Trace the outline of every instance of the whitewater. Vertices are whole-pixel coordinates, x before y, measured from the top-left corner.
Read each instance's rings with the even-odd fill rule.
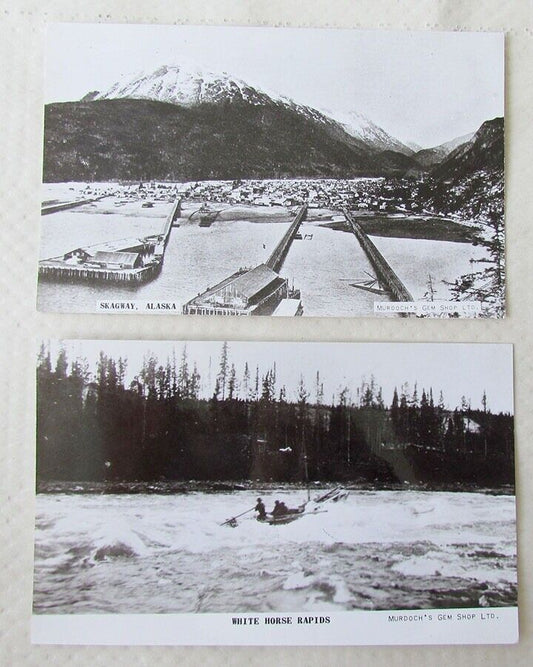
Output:
[[[237,520],[236,528],[220,523],[255,506],[257,491],[217,493],[195,492],[174,495],[126,494],[38,494],[35,539],[34,610],[36,614],[229,612],[326,611],[515,606],[517,597],[515,518],[514,496],[466,492],[461,493],[406,491],[352,491],[346,500],[331,504],[290,524],[273,526],[257,522],[252,511]],[[269,511],[277,498],[293,508],[307,499],[305,490],[280,490],[260,493]]]

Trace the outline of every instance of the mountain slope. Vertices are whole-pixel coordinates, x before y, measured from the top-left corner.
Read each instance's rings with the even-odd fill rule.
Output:
[[[493,221],[495,215],[503,221],[504,199],[504,180],[503,176],[504,158],[504,118],[496,118],[482,124],[472,139],[456,148],[442,163],[434,168],[427,179],[420,185],[419,194],[420,201],[426,208],[447,214],[454,213],[466,220],[485,221]]]
[[[44,181],[127,179],[230,179],[242,177],[352,177],[360,175],[378,175],[383,169],[377,157],[353,143],[348,135],[335,137],[329,129],[282,105],[270,104],[255,105],[238,101],[215,104],[204,103],[189,108],[167,103],[133,99],[112,99],[46,105],[45,117]]]
[[[474,133],[469,133],[434,147],[419,150],[413,156],[422,167],[429,169],[440,163],[454,150],[461,145],[469,141],[474,137]]]
[[[367,145],[378,151],[391,151],[409,156],[413,156],[415,152],[412,148],[397,139],[393,137],[363,114],[356,111],[346,112],[332,112],[324,109],[324,114],[338,122],[349,135],[362,141]]]
[[[453,150],[445,160],[432,169],[431,174],[436,180],[456,182],[479,171],[490,172],[503,170],[504,164],[504,118],[496,118],[483,123],[473,137]]]
[[[385,150],[378,153],[378,157],[381,167],[383,175],[406,176],[417,176],[425,171],[416,160],[415,158],[402,152],[390,150]]]
[[[153,72],[138,74],[117,82],[106,91],[96,95],[93,99],[97,100],[114,99],[142,99],[163,102],[189,107],[205,103],[244,102],[257,105],[272,101],[271,96],[225,73],[215,73],[189,65],[161,66]]]
[[[45,181],[124,179],[195,179],[258,177],[340,177],[402,175],[408,170],[419,170],[418,163],[398,149],[402,146],[360,115],[358,123],[366,129],[359,137],[353,127],[350,134],[340,123],[317,110],[276,94],[253,87],[224,73],[213,73],[187,65],[161,67],[152,72],[123,79],[104,92],[90,91],[82,101],[47,105],[45,114],[44,177]]]
[[[103,92],[91,91],[79,102],[47,105],[45,119],[44,180],[78,180],[143,178],[180,179],[298,177],[417,176],[442,159],[455,154],[453,141],[418,153],[357,112],[341,114],[321,111],[251,85],[225,73],[216,73],[183,63],[124,78]]]
[[[289,109],[313,121],[321,124],[337,136],[346,134],[353,139],[352,144],[378,151],[393,151],[412,156],[414,151],[398,140],[391,136],[365,116],[359,112],[337,113],[318,109],[298,103],[285,96],[253,86],[224,72],[216,73],[199,67],[190,63],[180,63],[179,65],[163,66],[151,72],[138,74],[128,77],[116,83],[103,93],[90,93],[91,97],[84,101],[108,99],[141,99],[164,102],[190,107],[205,103],[217,104],[231,102],[240,102],[256,105],[278,105]]]

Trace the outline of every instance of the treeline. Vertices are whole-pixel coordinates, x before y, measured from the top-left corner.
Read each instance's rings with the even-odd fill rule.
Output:
[[[184,348],[179,360],[174,355],[161,364],[155,356],[147,355],[138,374],[129,382],[126,358],[113,359],[101,352],[93,372],[85,359],[69,360],[64,349],[60,349],[54,361],[45,345],[40,350],[37,371],[37,481],[101,481],[220,480],[301,481],[308,480],[369,482],[377,485],[404,482],[490,486],[514,484],[513,417],[506,414],[492,414],[483,395],[482,410],[472,410],[466,397],[452,412],[445,407],[443,393],[434,401],[433,389],[409,389],[407,384],[394,391],[390,405],[385,404],[382,391],[373,378],[362,382],[353,395],[348,387],[341,388],[327,403],[319,371],[312,389],[307,388],[302,377],[290,394],[285,386],[278,386],[275,364],[265,372],[246,364],[240,373],[230,361],[227,343],[223,344],[211,392]]]

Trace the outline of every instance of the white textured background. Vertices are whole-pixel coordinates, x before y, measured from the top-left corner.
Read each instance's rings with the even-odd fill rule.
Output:
[[[529,0],[149,0],[145,2],[121,0],[0,0],[0,195],[1,199],[0,248],[0,324],[1,328],[0,421],[0,665],[177,665],[361,665],[530,665],[533,660],[533,442],[533,412],[530,405],[533,392],[531,290],[529,269],[533,223],[531,200],[533,173],[533,2]],[[34,342],[39,336],[56,337],[175,339],[252,339],[281,340],[514,342],[515,346],[516,381],[516,427],[521,642],[515,647],[334,648],[163,648],[31,647],[28,634],[31,609],[34,465]],[[38,253],[41,169],[43,40],[45,21],[245,24],[402,29],[505,31],[507,35],[506,186],[508,282],[508,318],[504,321],[441,321],[296,318],[292,320],[259,319],[37,314],[35,307],[36,275]]]

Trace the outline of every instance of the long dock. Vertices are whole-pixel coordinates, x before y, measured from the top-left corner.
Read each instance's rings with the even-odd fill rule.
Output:
[[[301,223],[305,217],[307,212],[307,204],[303,204],[300,208],[289,228],[281,240],[278,244],[269,258],[265,263],[267,266],[277,273],[279,273],[288,252],[291,244],[298,230]]]
[[[181,212],[182,198],[177,199],[173,206],[171,211],[166,219],[161,232],[162,242],[165,249],[168,242],[170,235],[171,230],[176,219],[181,216]]]
[[[373,268],[380,283],[393,301],[413,301],[413,297],[377,248],[357,221],[353,217],[347,209],[341,209],[344,215],[353,232],[367,256]]]
[[[86,204],[93,203],[102,199],[108,195],[101,195],[101,196],[94,198],[61,203],[49,205],[41,208],[41,215],[45,215],[81,206]]]

